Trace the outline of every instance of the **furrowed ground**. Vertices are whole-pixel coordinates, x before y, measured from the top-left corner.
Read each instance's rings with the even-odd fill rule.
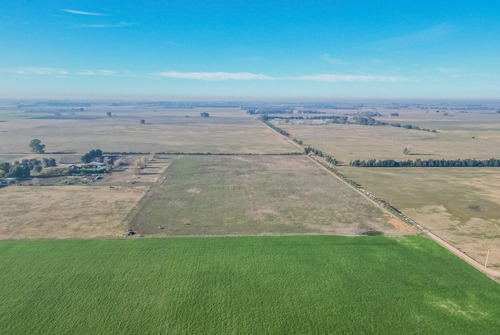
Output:
[[[500,286],[428,239],[416,236],[386,237],[295,236],[287,237],[170,238],[164,239],[21,241],[3,241],[0,245],[0,286],[2,290],[2,303],[0,307],[0,332],[6,334],[159,334],[324,334],[328,333],[429,334],[496,334],[500,326]]]
[[[164,182],[154,188],[141,202],[130,219],[130,227],[137,232],[148,235],[248,235],[271,234],[329,234],[356,235],[371,231],[378,231],[390,234],[412,233],[412,229],[398,230],[390,224],[391,218],[363,197],[303,156],[232,156],[228,157],[212,156],[191,156],[177,158],[167,169]]]

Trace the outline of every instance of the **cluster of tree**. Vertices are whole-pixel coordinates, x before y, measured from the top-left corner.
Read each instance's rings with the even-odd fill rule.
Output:
[[[304,153],[306,154],[313,153],[313,154],[321,157],[325,157],[324,156],[323,152],[319,150],[309,146],[304,148]]]
[[[332,123],[339,123],[343,124],[348,123],[348,117],[346,116],[338,116],[334,115],[324,116],[289,116],[290,117],[284,116],[272,116],[266,115],[266,119],[269,120],[277,119],[282,120],[333,120]]]
[[[43,154],[44,153],[45,145],[41,143],[42,142],[38,139],[32,139],[29,144],[29,146],[31,150],[31,152],[39,154]]]
[[[56,162],[54,158],[43,158],[41,161],[37,159],[24,159],[20,162],[16,161],[12,164],[8,162],[0,162],[0,177],[15,178],[23,179],[24,178],[29,178],[33,172],[35,173],[39,173],[45,168],[56,166]]]
[[[434,129],[420,128],[419,126],[406,124],[407,125],[402,125],[399,123],[394,123],[389,125],[396,127],[401,127],[407,129],[419,130],[424,131],[436,133],[438,132]]]
[[[336,166],[339,165],[340,165],[340,161],[339,161],[336,159],[328,155],[324,156],[326,157],[326,161],[331,164]]]
[[[387,123],[379,121],[375,119],[371,116],[362,116],[359,115],[352,117],[352,123],[362,125],[378,126],[379,125],[387,125]]]
[[[101,159],[103,155],[103,152],[99,149],[94,149],[96,150],[92,150],[85,154],[81,157],[81,161],[84,163],[89,163],[93,161],[97,158]]]
[[[247,109],[247,114],[252,115],[258,114],[262,115],[273,114],[293,114],[293,109],[276,109],[270,108],[272,109]]]
[[[208,118],[210,116],[209,113],[205,112],[201,112],[200,115],[201,117]]]
[[[273,129],[279,133],[285,136],[289,137],[290,135],[289,133],[282,129],[268,122],[268,118],[267,115],[263,115],[260,119],[260,120]]]
[[[297,140],[296,138],[292,138],[294,139],[292,140],[300,145],[304,144],[303,143],[303,141],[301,140]]]
[[[486,160],[468,159],[445,160],[445,159],[438,160],[434,159],[422,160],[421,159],[401,161],[396,161],[391,159],[383,160],[377,160],[373,159],[367,160],[361,160],[357,159],[350,162],[350,166],[363,167],[500,167],[500,159],[491,158]]]
[[[315,110],[298,110],[297,113],[300,114],[326,114],[326,112],[322,112]]]

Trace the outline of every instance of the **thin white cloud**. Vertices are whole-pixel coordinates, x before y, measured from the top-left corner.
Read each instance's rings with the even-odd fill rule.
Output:
[[[85,71],[81,71],[77,72],[78,75],[91,76],[112,76],[118,74],[118,72],[117,71],[109,70],[83,70]]]
[[[321,55],[321,58],[328,62],[332,64],[337,65],[347,64],[347,62],[341,59],[337,58],[333,58],[327,53]]]
[[[403,77],[391,76],[367,75],[362,75],[328,74],[318,74],[314,75],[305,75],[292,77],[288,77],[288,79],[296,80],[309,81],[332,82],[399,82],[407,80]]]
[[[41,67],[21,67],[19,68],[11,69],[6,72],[8,72],[20,75],[67,75],[68,71],[64,69],[57,68]]]
[[[180,79],[204,80],[209,81],[236,80],[272,80],[276,79],[276,78],[262,74],[258,74],[247,72],[236,72],[232,73],[228,72],[184,72],[171,71],[167,72],[161,72],[156,75],[162,77]]]
[[[92,12],[88,12],[75,10],[69,9],[61,9],[61,11],[73,14],[81,15],[92,16],[107,16],[107,14],[98,13]]]

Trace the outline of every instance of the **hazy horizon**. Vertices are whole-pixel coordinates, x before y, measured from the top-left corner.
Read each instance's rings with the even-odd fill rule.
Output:
[[[493,29],[500,18],[499,3],[492,1],[432,1],[385,3],[378,1],[321,1],[310,3],[299,1],[220,1],[213,3],[198,1],[173,1],[166,3],[147,3],[123,0],[119,4],[97,1],[52,1],[48,3],[29,3],[13,1],[3,4],[0,14],[0,32],[3,47],[0,53],[0,98],[67,99],[155,99],[178,100],[316,100],[360,99],[393,100],[497,100],[500,81],[500,31]]]

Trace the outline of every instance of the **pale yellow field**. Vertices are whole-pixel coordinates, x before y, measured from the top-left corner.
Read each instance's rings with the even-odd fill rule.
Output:
[[[258,121],[248,117],[240,109],[193,109],[179,110],[163,109],[156,112],[148,109],[142,110],[119,109],[111,118],[103,117],[106,112],[80,113],[84,116],[95,116],[100,118],[94,119],[71,120],[49,119],[15,119],[0,123],[0,155],[11,154],[16,158],[20,154],[29,154],[28,144],[33,137],[39,139],[46,145],[45,152],[74,152],[80,154],[99,148],[104,151],[119,152],[204,152],[227,153],[271,153],[294,152],[296,148],[277,138],[273,132]],[[200,118],[199,111],[210,111],[210,118]],[[139,124],[141,119],[145,120],[146,124]]]
[[[11,239],[66,238],[81,238],[114,237],[122,236],[128,227],[123,224],[123,220],[138,200],[142,198],[148,188],[144,186],[124,187],[90,186],[9,186],[0,190],[0,239]]]

